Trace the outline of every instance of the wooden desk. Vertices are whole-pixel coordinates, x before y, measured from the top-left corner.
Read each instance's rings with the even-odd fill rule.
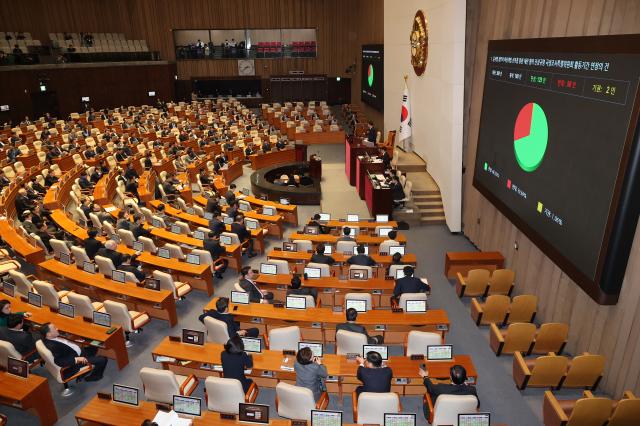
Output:
[[[54,259],[50,259],[37,265],[37,275],[56,284],[56,288],[70,288],[79,293],[84,294],[94,299],[99,300],[113,299],[126,304],[130,310],[141,311],[146,311],[150,317],[167,320],[172,327],[177,324],[177,316],[175,300],[173,293],[167,290],[157,291],[136,286],[132,283],[119,283],[105,277],[101,273],[91,274],[79,269],[73,264],[67,265]]]
[[[5,218],[0,221],[0,237],[21,257],[25,259],[28,263],[37,264],[45,260],[45,253],[43,248],[32,245],[24,238],[20,235],[18,230],[13,228]]]
[[[367,157],[358,156],[356,160],[356,188],[361,200],[362,199],[365,200],[365,181],[368,177],[368,173],[383,173],[385,169],[384,164],[382,160],[376,161],[368,161],[371,160]]]
[[[491,271],[505,267],[504,266],[504,256],[499,252],[486,252],[479,251],[475,252],[446,252],[444,273],[449,278],[455,278],[458,272],[466,276],[469,270],[478,268],[487,269]]]
[[[259,169],[273,165],[287,163],[295,162],[296,160],[295,149],[289,148],[290,149],[277,150],[273,150],[267,153],[253,154],[249,156],[251,162],[251,166],[253,170],[259,170]]]
[[[356,168],[356,160],[359,155],[363,155],[364,153],[377,154],[379,148],[371,147],[366,147],[355,140],[357,139],[355,138],[344,139],[345,147],[345,171],[350,183],[350,185],[355,186],[357,177]]]
[[[223,177],[224,182],[227,186],[232,182],[239,177],[243,175],[243,162],[241,159],[237,159],[229,163],[227,168],[220,171]]]
[[[287,205],[265,200],[260,199],[253,196],[246,196],[240,192],[236,192],[236,197],[243,196],[242,200],[249,202],[253,206],[257,206],[261,208],[266,205],[276,207],[278,213],[282,215],[285,222],[293,224],[294,226],[298,226],[297,205],[293,205],[291,204]]]
[[[382,307],[390,308],[390,298],[393,292],[395,285],[395,280],[391,280],[375,278],[367,280],[351,280],[347,279],[341,280],[336,276],[305,280],[301,277],[304,287],[316,288],[318,291],[318,297],[322,306],[329,307],[344,305],[344,294],[353,292],[360,293],[371,293],[373,306],[377,308]],[[259,286],[273,292],[276,300],[285,301],[287,290],[290,286],[292,275],[284,274],[273,275],[259,274],[256,281]]]
[[[293,128],[294,132],[293,137],[288,139],[301,140],[304,144],[308,145],[317,144],[341,144],[345,139],[345,134],[344,130],[332,131],[313,132],[299,133],[295,132],[295,128]],[[310,126],[310,131],[312,128]]]
[[[306,240],[311,241],[314,245],[320,243],[336,245],[340,236],[327,234],[316,234],[318,235],[304,234],[295,232],[289,235],[289,241],[300,240]],[[384,241],[388,239],[388,237],[382,237],[374,235],[368,235],[358,234],[355,239],[357,244],[364,244],[369,246],[369,254],[377,253],[379,245]],[[398,233],[396,240],[402,245],[406,245],[406,237],[402,234]]]
[[[193,374],[201,378],[221,375],[216,366],[221,366],[221,359],[220,355],[224,348],[221,344],[210,343],[200,346],[171,341],[166,336],[152,352],[155,361],[157,356],[175,358],[177,362],[163,362],[163,368],[172,370],[178,374]],[[470,356],[466,355],[456,355],[453,360],[445,362],[431,362],[423,360],[412,360],[408,357],[400,356],[390,356],[387,365],[393,370],[394,378],[402,378],[409,379],[408,385],[392,385],[392,392],[396,392],[400,395],[422,395],[425,391],[422,378],[418,374],[421,363],[426,363],[431,377],[439,379],[448,379],[450,375],[449,369],[455,364],[462,364],[467,371],[468,377],[477,382],[477,372]],[[287,362],[283,362],[285,357],[281,351],[264,350],[261,354],[252,354],[254,364],[250,375],[258,386],[275,387],[279,381],[295,382],[295,371],[284,371],[281,366],[293,367],[295,356],[287,355]],[[352,392],[360,382],[356,377],[358,366],[356,360],[348,360],[346,356],[324,353],[321,361],[327,368],[328,374],[333,377],[326,381],[328,392],[337,393],[342,397],[342,392]],[[265,372],[269,372],[274,376],[270,377],[265,376]],[[184,366],[180,361],[192,361]]]
[[[21,409],[25,411],[34,411],[40,419],[40,424],[44,426],[52,426],[57,422],[58,418],[56,410],[51,394],[47,378],[36,375],[29,374],[28,380],[13,376],[5,372],[0,372],[0,402],[1,404]],[[16,419],[18,425],[20,420]]]
[[[357,222],[348,222],[345,220],[330,220],[320,223],[324,226],[331,228],[341,228],[345,226],[355,227],[359,227],[361,229],[375,230],[376,227],[380,226],[391,227],[397,230],[398,224],[396,221],[381,222],[369,221],[361,220]],[[313,220],[311,219],[306,223],[309,223]]]
[[[370,213],[373,216],[380,214],[384,214],[391,215],[393,208],[393,196],[391,188],[386,188],[374,183],[371,178],[371,174],[364,177],[364,184],[365,200]]]
[[[137,256],[137,260],[145,265],[150,269],[157,269],[164,270],[174,276],[175,280],[188,283],[198,290],[206,291],[210,297],[213,293],[213,277],[209,270],[209,265],[193,265],[177,259],[165,259],[148,252],[142,252]],[[52,220],[62,229],[79,240],[83,241],[88,238],[87,230],[81,227],[71,220],[65,213],[60,210],[54,210],[51,214]],[[137,252],[123,244],[118,244],[118,252],[125,254],[136,255]],[[98,237],[99,240],[106,241],[106,237]]]
[[[345,322],[345,312],[335,312],[330,308],[310,308],[303,310],[276,308],[270,304],[252,303],[244,305],[231,303],[230,312],[246,326],[257,327],[262,334],[268,334],[269,329],[293,325],[297,325],[301,328],[302,338],[314,341],[335,342],[335,326]],[[441,334],[444,338],[449,328],[449,320],[445,310],[437,309],[432,309],[424,313],[394,313],[389,310],[373,310],[358,314],[357,323],[365,326],[370,330],[370,334],[383,334],[385,344],[404,344],[405,338],[409,331],[414,330],[437,332]],[[216,297],[205,306],[204,311],[215,309]]]
[[[117,404],[110,401],[100,399],[96,396],[80,410],[76,413],[75,417],[79,425],[88,424],[92,425],[117,426],[140,426],[145,419],[153,419],[158,411],[155,403],[140,399],[140,405],[136,407],[123,404]],[[206,404],[203,399],[202,416],[193,420],[193,426],[235,426],[246,425],[246,423],[230,420],[222,420],[219,413],[206,410]],[[268,426],[290,426],[291,421],[282,419],[271,419]],[[275,413],[270,412],[270,417],[275,417]],[[345,425],[346,426],[356,426],[354,425]]]
[[[116,331],[110,334],[105,333],[109,329],[89,322],[85,322],[83,318],[79,317],[71,318],[64,316],[50,310],[49,306],[44,306],[40,308],[22,301],[18,298],[13,298],[4,294],[0,294],[0,300],[7,300],[11,301],[13,312],[29,312],[33,315],[27,319],[27,322],[33,323],[41,325],[50,322],[55,323],[58,328],[63,332],[76,337],[83,341],[78,343],[88,345],[93,340],[101,342],[99,349],[101,354],[115,360],[119,369],[123,368],[129,363],[128,354],[125,344],[125,338],[123,328],[118,325]]]

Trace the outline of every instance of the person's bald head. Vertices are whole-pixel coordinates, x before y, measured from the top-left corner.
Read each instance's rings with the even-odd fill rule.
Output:
[[[107,242],[106,240],[105,247],[108,249],[112,250],[116,250],[117,246],[117,244],[116,242],[112,240],[108,240]]]

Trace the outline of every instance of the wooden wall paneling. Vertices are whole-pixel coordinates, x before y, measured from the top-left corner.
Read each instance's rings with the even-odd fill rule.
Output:
[[[538,320],[542,322],[567,322],[570,326],[570,339],[566,350],[573,353],[588,351],[605,355],[607,360],[602,388],[615,397],[619,397],[624,389],[640,392],[640,285],[640,235],[636,234],[618,304],[614,306],[600,306],[595,303],[489,202],[473,188],[472,181],[482,102],[487,43],[489,39],[632,33],[640,32],[640,3],[633,0],[522,0],[513,1],[488,0],[481,2],[468,2],[468,21],[467,50],[465,70],[465,85],[468,91],[468,113],[465,117],[465,132],[464,159],[466,168],[463,190],[463,213],[464,233],[482,250],[500,249],[506,256],[508,265],[516,270],[516,294],[528,293],[539,295]],[[513,241],[518,241],[519,249],[514,251]]]

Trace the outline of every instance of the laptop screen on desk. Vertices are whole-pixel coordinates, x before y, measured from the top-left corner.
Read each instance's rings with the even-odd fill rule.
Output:
[[[192,330],[188,329],[182,329],[182,342],[185,343],[197,345],[204,345],[205,336],[203,331]]]
[[[29,363],[26,361],[20,360],[12,357],[7,357],[7,373],[23,378],[28,378],[29,367]]]
[[[358,312],[366,312],[366,301],[364,300],[346,300],[345,304],[347,311],[349,308],[353,308]]]
[[[189,253],[191,254],[187,254],[186,258],[186,262],[190,264],[196,265],[200,265],[200,256],[197,254],[193,254]]]
[[[381,214],[377,214],[379,215],[376,215],[376,222],[388,222],[389,218],[388,215]]]
[[[158,248],[157,255],[162,258],[168,259],[171,257],[169,249],[165,248]]]
[[[304,297],[292,296],[287,296],[286,299],[286,308],[291,309],[306,309],[306,298]]]
[[[356,214],[347,214],[347,218],[346,221],[349,222],[358,222],[359,220],[359,216]]]
[[[389,249],[389,256],[393,256],[396,253],[400,253],[400,255],[404,256],[405,252],[405,246],[390,246]]]
[[[311,426],[342,426],[342,412],[336,411],[316,410],[312,410],[311,415]]]
[[[428,345],[427,348],[427,360],[451,360],[453,355],[452,354],[452,345]]]
[[[231,293],[231,301],[232,303],[241,304],[248,304],[249,302],[249,294],[245,292],[233,291]]]
[[[471,413],[467,414],[458,414],[458,426],[490,426],[490,413]]]
[[[321,270],[320,268],[310,267],[305,267],[304,270],[304,274],[306,274],[308,279],[309,278],[320,278],[321,276]]]
[[[59,306],[58,313],[64,316],[71,317],[69,318],[74,318],[75,314],[75,309],[74,305],[61,302],[59,302]]]
[[[259,353],[261,352],[262,341],[258,338],[254,338],[244,337],[242,338],[244,346],[246,352]]]
[[[309,347],[311,350],[314,356],[321,358],[323,355],[323,345],[322,343],[310,342],[299,342],[298,345],[298,351],[305,347]]]
[[[177,395],[173,395],[173,409],[176,413],[183,414],[190,416],[201,416],[201,399],[199,398],[189,397]]]
[[[244,403],[239,403],[239,414],[238,418],[240,422],[261,423],[265,424],[269,424],[269,405],[254,404]]]
[[[276,275],[277,273],[277,265],[270,264],[266,263],[261,263],[260,266],[260,273],[263,274],[272,275]]]
[[[384,413],[384,426],[415,426],[416,422],[416,414],[392,413]]]
[[[378,352],[381,356],[383,360],[387,360],[388,358],[388,347],[384,345],[363,345],[363,356],[366,357],[366,354],[371,351]]]
[[[112,397],[114,402],[137,406],[139,403],[139,390],[136,388],[117,384],[113,384],[113,388]]]

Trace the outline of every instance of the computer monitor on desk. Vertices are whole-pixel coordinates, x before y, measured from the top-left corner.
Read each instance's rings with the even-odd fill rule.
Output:
[[[186,262],[189,264],[196,265],[200,265],[200,256],[197,254],[188,253],[186,257]]]
[[[135,241],[133,244],[133,250],[137,252],[143,252],[144,250],[144,243],[140,241]]]
[[[283,242],[282,245],[282,249],[283,251],[296,252],[297,250],[297,243],[287,242]]]
[[[331,220],[331,214],[329,213],[319,213],[320,218],[318,219],[321,221],[326,222]]]
[[[113,384],[113,388],[112,397],[113,402],[120,403],[128,405],[138,406],[139,402],[139,390],[136,388],[122,385],[118,384]]]
[[[190,397],[177,395],[173,395],[173,409],[176,413],[191,416],[197,417],[201,416],[202,400],[199,398]]]
[[[262,342],[260,338],[256,338],[244,337],[241,339],[243,340],[244,348],[246,352],[257,353],[261,353],[262,349]]]
[[[416,414],[410,413],[384,413],[384,426],[416,426]]]
[[[249,304],[249,294],[245,292],[236,291],[232,291],[231,294],[231,301],[232,303],[241,304]]]
[[[397,245],[399,246],[389,246],[389,256],[393,256],[395,253],[399,253],[402,256],[406,255],[405,254],[405,246]]]
[[[388,358],[388,346],[382,345],[363,345],[363,356],[367,357],[366,356],[368,352],[376,352],[380,354],[383,360],[387,360]]]
[[[337,411],[317,410],[311,410],[311,426],[342,426],[342,412]]]
[[[347,217],[346,221],[349,222],[359,222],[359,215],[355,214],[347,214]]]
[[[269,424],[269,406],[260,404],[239,403],[239,413],[238,420],[241,422]]]
[[[306,309],[306,298],[301,296],[287,296],[286,299],[286,308],[289,309]]]
[[[232,240],[231,236],[225,235],[220,235],[220,244],[223,245],[232,245]]]
[[[427,360],[432,361],[449,361],[453,359],[452,349],[452,345],[427,345]]]
[[[265,263],[261,263],[260,266],[260,274],[272,275],[276,275],[277,273],[277,265]]]
[[[25,361],[8,356],[7,361],[7,373],[24,379],[28,378],[29,368],[29,362]]]
[[[458,416],[458,426],[490,426],[490,413],[467,413],[469,414],[460,413]]]
[[[158,248],[157,255],[162,258],[166,259],[170,259],[170,253],[169,249],[162,247],[160,248]]]
[[[347,310],[351,308],[355,309],[358,312],[366,312],[366,301],[364,300],[359,300],[349,299],[351,300],[346,300],[345,305]]]
[[[323,345],[322,343],[310,342],[304,342],[304,341],[298,343],[298,351],[299,351],[303,348],[307,347],[311,349],[313,356],[320,358],[324,357],[323,356]]]
[[[204,345],[205,336],[203,331],[194,330],[188,329],[182,329],[182,342],[185,343],[197,345]]]
[[[384,214],[379,214],[377,215],[376,216],[376,222],[383,223],[385,223],[389,221],[389,219],[388,215]]]
[[[310,267],[305,267],[304,269],[304,273],[306,276],[306,278],[312,279],[316,279],[321,277],[321,270],[320,268]]]

